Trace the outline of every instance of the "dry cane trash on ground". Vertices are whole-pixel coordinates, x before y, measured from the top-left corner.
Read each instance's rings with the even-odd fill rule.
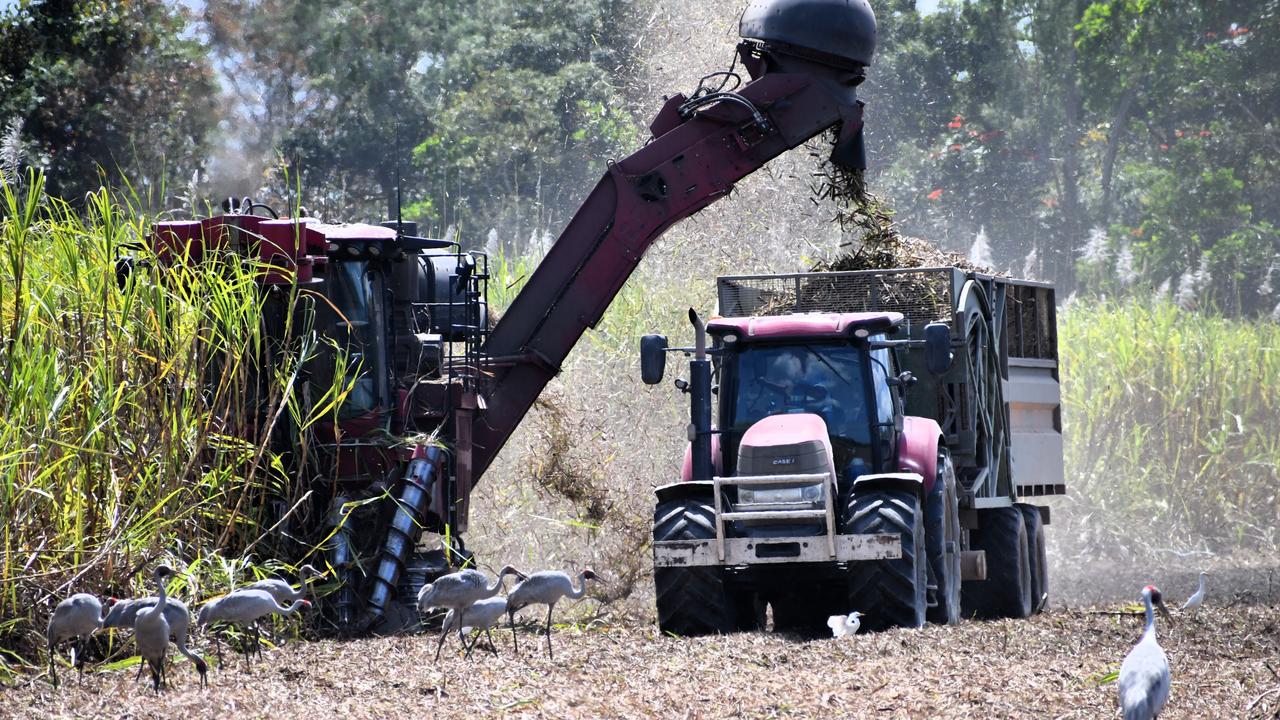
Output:
[[[663,636],[653,627],[555,628],[556,659],[550,662],[532,624],[521,628],[521,657],[512,655],[510,631],[494,631],[499,657],[480,650],[465,661],[455,639],[437,665],[431,659],[435,644],[433,635],[349,641],[293,642],[269,652],[247,672],[241,658],[228,656],[227,667],[211,669],[209,689],[200,690],[190,663],[176,663],[168,673],[173,689],[157,697],[142,683],[133,682],[133,668],[87,673],[82,683],[69,674],[58,691],[42,677],[0,692],[3,715],[16,718],[85,717],[201,718],[332,717],[371,718],[413,717],[682,718],[848,717],[901,718],[1105,718],[1115,716],[1115,684],[1107,678],[1141,634],[1142,616],[1116,614],[1109,608],[1054,610],[1031,619],[903,629],[843,639],[804,640],[787,634],[753,633],[686,639]],[[1162,718],[1275,718],[1280,708],[1280,609],[1275,605],[1208,607],[1196,619],[1176,614],[1176,624],[1161,623],[1159,631],[1173,670],[1172,696]]]

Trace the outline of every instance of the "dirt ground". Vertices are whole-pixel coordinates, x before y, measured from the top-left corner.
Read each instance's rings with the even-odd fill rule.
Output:
[[[520,656],[513,655],[510,632],[495,634],[500,656],[479,653],[466,661],[452,640],[438,664],[433,661],[433,635],[350,641],[292,642],[269,652],[247,672],[240,657],[210,671],[210,687],[201,690],[189,662],[171,668],[172,689],[156,697],[144,683],[134,684],[132,668],[88,673],[79,685],[72,676],[57,691],[42,677],[0,692],[0,715],[16,718],[132,718],[429,717],[666,718],[873,717],[877,718],[988,717],[1094,718],[1115,716],[1115,684],[1106,679],[1141,633],[1141,617],[1114,614],[1112,607],[1053,609],[1028,621],[966,622],[958,626],[893,631],[841,640],[806,640],[768,632],[684,640],[660,635],[653,627],[556,627],[554,661],[530,625],[521,630]],[[1161,626],[1160,635],[1173,667],[1173,690],[1164,718],[1280,718],[1280,605],[1272,602],[1221,605]]]

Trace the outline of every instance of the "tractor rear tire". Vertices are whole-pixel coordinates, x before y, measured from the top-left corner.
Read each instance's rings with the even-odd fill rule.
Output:
[[[726,589],[722,569],[715,566],[692,566],[688,567],[657,567],[654,572],[657,610],[660,630],[665,633],[690,636],[733,632],[736,628],[734,606]],[[655,510],[653,535],[654,541],[683,540],[706,540],[715,538],[715,518],[713,505],[705,499],[687,498],[660,503]]]
[[[926,617],[927,564],[923,513],[918,495],[907,490],[874,490],[851,493],[841,525],[841,534],[898,534],[901,539],[901,557],[897,559],[854,562],[849,565],[850,580],[849,609],[866,613],[862,626],[871,631],[899,627],[921,627]]]
[[[955,473],[949,454],[944,448],[939,450],[935,485],[926,500],[926,541],[929,565],[936,587],[934,594],[935,604],[927,610],[927,618],[930,622],[951,625],[957,624],[961,618],[961,531]]]
[[[1039,613],[1047,606],[1048,596],[1048,565],[1044,526],[1039,508],[1030,504],[1018,503],[1014,505],[1023,515],[1027,532],[1032,594],[1032,613]]]
[[[963,582],[962,595],[962,608],[965,616],[984,619],[1025,618],[1030,616],[1032,607],[1032,595],[1029,546],[1023,513],[1013,506],[979,510],[979,528],[970,531],[970,544],[973,549],[986,551],[987,580]]]

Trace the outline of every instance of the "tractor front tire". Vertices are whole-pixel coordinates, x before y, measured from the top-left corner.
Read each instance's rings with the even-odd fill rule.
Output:
[[[1018,503],[1014,505],[1022,512],[1027,532],[1032,594],[1032,613],[1039,613],[1046,607],[1048,598],[1048,573],[1047,550],[1045,542],[1045,533],[1040,509],[1032,504]]]
[[[688,567],[657,567],[654,574],[659,627],[662,632],[685,636],[691,636],[732,632],[736,629],[734,606],[725,587],[722,568],[712,566],[692,566]],[[706,540],[715,538],[714,509],[709,501],[697,497],[661,502],[654,512],[653,541],[686,540]]]
[[[1026,618],[1032,613],[1032,597],[1029,546],[1023,513],[1015,507],[998,507],[979,511],[979,527],[970,531],[970,544],[973,549],[986,551],[987,580],[964,582],[962,589],[962,608],[965,616],[983,619]]]
[[[901,539],[901,557],[893,560],[862,561],[850,564],[849,611],[857,610],[866,613],[862,626],[872,631],[898,627],[921,627],[926,619],[927,564],[923,513],[918,494],[907,490],[873,490],[851,493],[841,525],[841,534],[898,534]]]

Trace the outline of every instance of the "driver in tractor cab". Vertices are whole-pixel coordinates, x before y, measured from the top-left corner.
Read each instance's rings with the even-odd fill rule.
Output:
[[[865,429],[859,430],[857,425],[866,423],[865,410],[860,402],[845,403],[837,399],[838,391],[848,385],[850,378],[839,377],[839,373],[817,350],[809,348],[784,347],[770,351],[762,348],[760,359],[764,367],[757,386],[767,391],[754,393],[748,415],[756,418],[785,413],[813,413],[822,417],[832,435],[854,438],[861,438],[867,434]],[[751,383],[745,382],[744,387],[749,387]]]

